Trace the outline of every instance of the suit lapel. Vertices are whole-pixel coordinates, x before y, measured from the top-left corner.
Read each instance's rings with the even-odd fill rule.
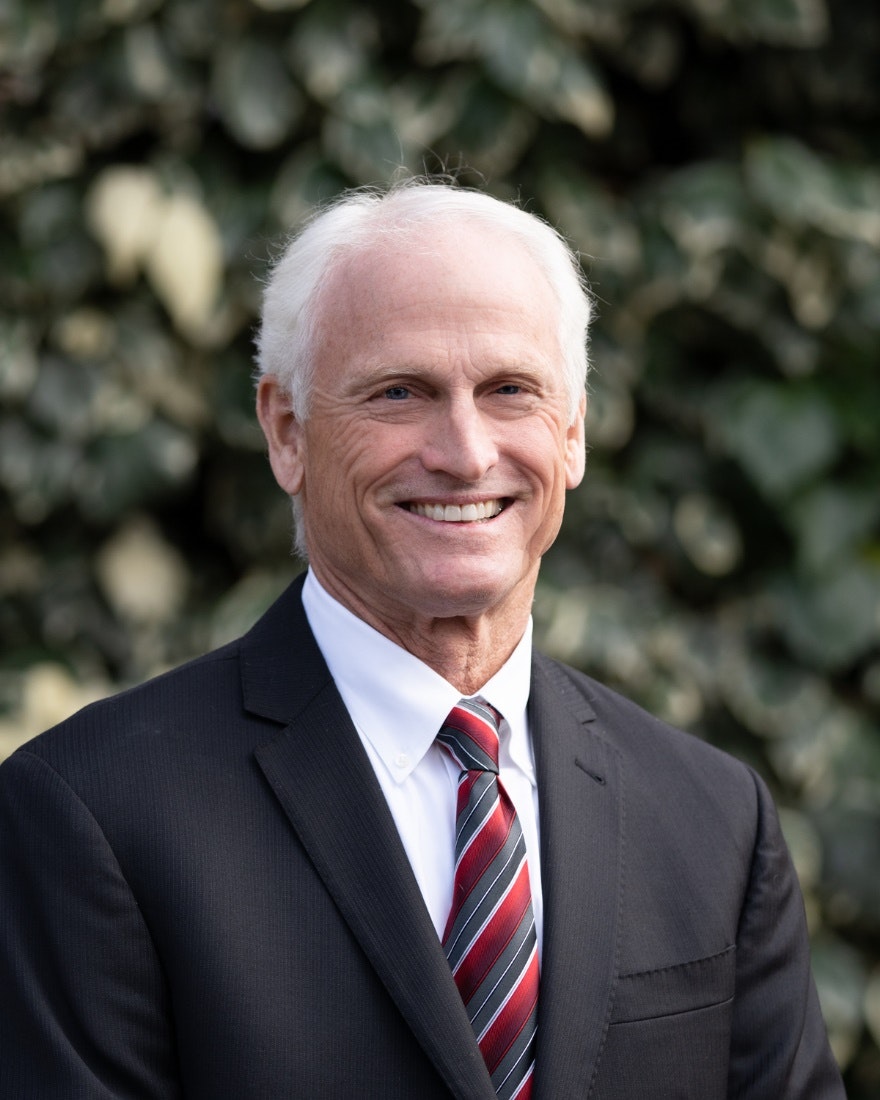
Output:
[[[529,707],[539,791],[542,878],[545,916],[536,1072],[536,1098],[550,1100],[562,1096],[588,1096],[607,1028],[617,965],[618,922],[622,871],[622,780],[616,751],[595,730],[593,710],[565,672],[547,660],[536,656]]]
[[[299,599],[299,586],[295,586],[242,643],[242,664],[246,707],[287,724],[282,734],[256,749],[257,760],[329,893],[412,1031],[453,1094],[461,1100],[490,1100],[495,1096],[468,1019],[382,792],[358,737],[309,630]]]

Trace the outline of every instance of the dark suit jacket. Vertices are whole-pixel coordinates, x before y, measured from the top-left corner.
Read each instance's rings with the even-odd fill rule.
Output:
[[[377,782],[305,620],[296,583],[245,638],[143,686],[93,706],[16,752],[0,770],[0,909],[3,943],[0,965],[0,1095],[5,1100],[330,1098],[392,1100],[491,1100],[493,1092],[455,986]],[[530,708],[538,774],[545,912],[536,1091],[537,1098],[820,1100],[843,1097],[811,982],[801,897],[768,794],[750,770],[694,738],[671,729],[581,674],[536,656]]]

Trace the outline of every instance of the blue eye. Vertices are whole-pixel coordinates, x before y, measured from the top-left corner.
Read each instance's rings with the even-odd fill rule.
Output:
[[[496,392],[500,394],[509,395],[515,395],[521,391],[520,385],[512,384],[506,384],[499,387]]]
[[[408,388],[402,385],[398,385],[387,388],[384,392],[384,395],[387,399],[396,401],[403,400],[410,396],[410,392]]]

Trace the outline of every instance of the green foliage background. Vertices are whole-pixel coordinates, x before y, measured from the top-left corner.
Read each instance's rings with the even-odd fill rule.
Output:
[[[85,701],[228,638],[247,626],[290,576],[288,505],[272,482],[252,413],[251,350],[261,279],[278,238],[318,201],[348,184],[385,181],[400,171],[459,171],[462,181],[523,202],[560,226],[581,251],[599,301],[588,426],[591,449],[586,487],[571,499],[564,532],[545,565],[535,613],[544,648],[612,683],[660,714],[754,763],[774,788],[806,894],[823,1006],[852,1100],[880,1096],[880,402],[880,83],[880,9],[868,0],[376,0],[0,0],[0,631],[0,748],[4,752]]]

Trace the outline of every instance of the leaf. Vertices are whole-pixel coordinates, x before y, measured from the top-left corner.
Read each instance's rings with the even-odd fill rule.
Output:
[[[180,331],[195,342],[207,337],[208,326],[222,286],[224,267],[223,251],[219,228],[205,205],[192,195],[182,192],[169,195],[161,205],[154,236],[145,259],[147,273],[154,288]]]
[[[162,535],[155,523],[143,516],[135,516],[103,544],[96,557],[95,566],[98,579],[108,600],[122,618],[133,622],[154,623],[168,622],[180,614],[189,578],[189,571],[183,557]]]
[[[86,200],[86,219],[90,229],[104,249],[110,281],[121,284],[131,283],[140,271],[154,239],[160,216],[162,197],[158,176],[149,168],[131,165],[115,165],[104,170],[90,187]]]
[[[717,11],[717,22],[731,38],[748,38],[778,45],[806,47],[819,45],[828,33],[829,21],[824,0],[727,0],[723,5],[699,5],[710,13],[709,20],[715,22]]]
[[[54,355],[44,355],[41,360],[39,372],[27,404],[29,416],[46,431],[59,439],[86,440],[91,436],[93,423],[92,409],[101,381],[98,371],[90,364]]]
[[[865,1018],[875,1043],[880,1047],[880,967],[876,967],[872,974],[867,986],[865,997]]]
[[[4,403],[23,398],[31,391],[38,374],[38,366],[34,334],[27,322],[0,316],[0,398]]]
[[[31,526],[43,523],[54,508],[69,501],[75,492],[76,480],[83,470],[81,447],[71,440],[46,439],[30,429],[22,420],[10,417],[0,420],[0,483],[12,505],[15,514],[21,523]]]
[[[842,913],[851,921],[858,919],[880,920],[880,876],[865,872],[880,865],[880,808],[834,806],[820,812],[814,818],[822,836],[825,859],[825,880],[828,888],[839,894],[838,904]]]
[[[546,170],[540,176],[539,193],[553,223],[561,227],[567,239],[583,254],[585,262],[593,261],[597,277],[602,281],[602,292],[607,294],[606,279],[618,273],[624,277],[620,282],[623,293],[629,289],[642,259],[642,242],[637,228],[634,224],[634,211],[630,205],[622,201],[609,190],[598,185],[588,174],[571,171]]]
[[[452,166],[459,162],[471,166],[489,178],[503,175],[516,165],[533,139],[538,123],[532,111],[503,92],[482,73],[466,74],[459,72],[455,74],[455,84],[446,91],[447,99],[456,113],[444,143],[449,152],[447,163]]]
[[[683,495],[676,504],[673,519],[674,530],[689,559],[703,573],[710,576],[723,576],[729,573],[739,564],[742,554],[742,539],[735,520],[719,501],[701,493],[689,493]]]
[[[861,1005],[866,986],[866,968],[860,954],[841,939],[825,935],[814,942],[811,961],[821,1005],[833,1051],[840,1067],[845,1068],[851,1060],[855,1051],[861,1027]]]
[[[76,486],[79,505],[86,516],[103,521],[114,519],[129,510],[159,498],[186,483],[193,473],[199,457],[190,435],[156,418],[136,433],[104,436],[89,450],[88,459],[78,471]]]
[[[264,42],[247,38],[223,49],[218,58],[214,75],[213,86],[219,110],[232,135],[246,148],[264,150],[275,148],[289,136],[303,109],[302,97],[290,78],[280,52]]]
[[[771,498],[784,498],[827,469],[837,456],[842,443],[833,412],[818,395],[807,389],[766,384],[722,389],[714,401],[710,415],[713,431],[726,451],[738,460],[764,494]]]
[[[790,512],[791,520],[797,539],[799,564],[807,571],[827,571],[843,559],[850,559],[856,546],[869,535],[880,517],[880,495],[877,490],[830,483],[820,485],[794,503]]]
[[[390,176],[402,166],[409,163],[404,146],[389,117],[384,113],[378,117],[366,117],[359,119],[327,116],[323,131],[323,150],[329,159],[335,160],[351,179],[359,183],[365,183]]]
[[[550,115],[571,122],[590,138],[607,137],[614,123],[614,104],[605,87],[602,75],[581,49],[577,49],[560,36],[537,9],[525,3],[509,5],[494,0],[476,5],[462,0],[439,3],[434,0],[424,0],[427,11],[418,48],[421,56],[434,63],[454,57],[475,56],[483,60],[489,73],[515,98],[528,101]]]
[[[684,251],[698,255],[708,254],[732,245],[740,245],[753,211],[739,171],[734,165],[720,161],[710,161],[693,165],[668,175],[659,186],[648,192],[649,200],[658,204],[660,220]]]
[[[785,636],[795,653],[806,662],[825,669],[842,669],[853,663],[880,641],[880,571],[853,561],[840,560],[833,571],[816,580],[790,579],[782,581],[777,588]]]
[[[367,9],[344,12],[315,6],[301,19],[294,24],[291,40],[287,51],[293,70],[310,95],[329,106],[354,82],[363,80],[369,76],[369,64],[378,44],[378,29],[374,15]]]
[[[769,138],[753,142],[746,151],[745,167],[748,183],[757,198],[765,203],[782,220],[817,228],[831,235],[870,243],[875,247],[880,246],[880,172],[873,168],[837,162],[822,157],[792,138]]]

